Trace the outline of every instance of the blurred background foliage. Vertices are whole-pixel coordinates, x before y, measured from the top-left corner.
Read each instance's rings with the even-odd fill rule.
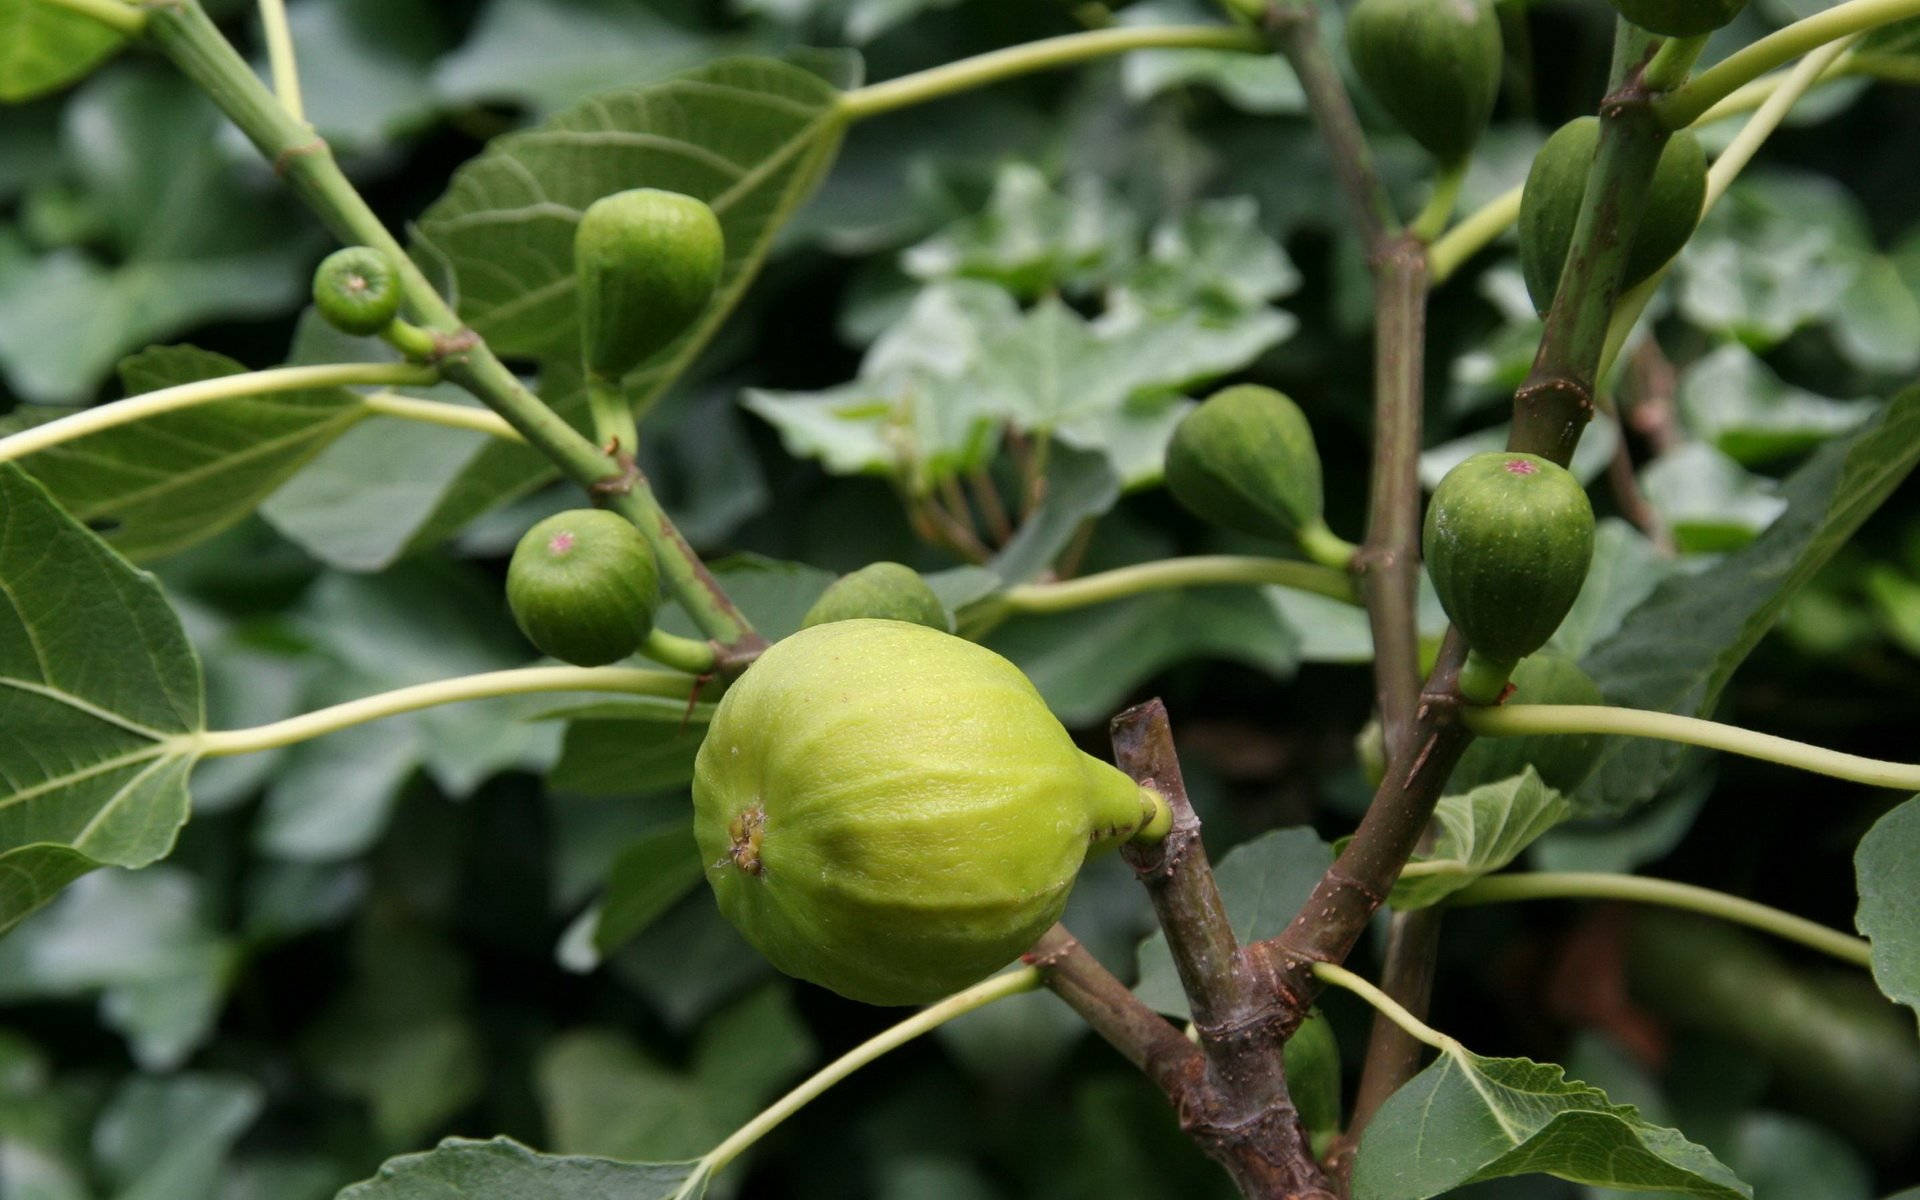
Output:
[[[809,1067],[893,1019],[777,977],[722,923],[684,854],[685,773],[698,733],[621,706],[582,713],[526,699],[427,711],[274,753],[202,765],[179,853],[145,872],[97,872],[0,943],[0,1198],[44,1200],[314,1200],[443,1135],[508,1133],[543,1149],[655,1160],[697,1155]],[[1256,379],[1289,390],[1314,419],[1336,531],[1357,537],[1365,492],[1369,287],[1292,77],[1276,60],[1162,50],[955,98],[862,124],[714,344],[646,420],[647,467],[677,520],[771,633],[791,623],[835,573],[886,557],[929,570],[954,604],[985,590],[970,562],[1083,571],[1182,552],[1263,548],[1204,530],[1153,486],[1170,424],[1217,380]],[[1920,94],[1856,78],[1820,88],[1701,229],[1625,359],[1619,420],[1599,419],[1581,449],[1625,588],[1700,568],[1748,542],[1783,509],[1778,480],[1920,369]],[[1767,1200],[1874,1200],[1920,1180],[1920,1054],[1910,1017],[1818,963],[1731,932],[1619,910],[1554,904],[1450,914],[1433,1022],[1481,1052],[1551,1059],[1713,1148]],[[188,341],[255,367],[325,356],[330,336],[302,316],[306,277],[328,243],[212,107],[160,63],[134,54],[0,123],[0,389],[20,421],[115,394],[118,361],[150,343]],[[1091,24],[1209,19],[1199,0],[1075,4],[1045,0],[294,0],[290,7],[311,118],[390,222],[414,220],[485,141],[591,96],[737,53],[854,45],[872,79]],[[423,549],[388,514],[451,467],[403,438],[356,431],[229,533],[155,563],[206,662],[215,726],[257,724],[341,698],[529,660],[499,595],[503,557],[522,528],[572,498],[540,486]],[[749,1197],[1225,1197],[1226,1180],[1182,1140],[1159,1097],[1043,994],[988,1008],[862,1073],[774,1135],[719,1186]],[[1332,603],[1252,589],[1163,594],[1000,626],[991,635],[1097,749],[1103,718],[1135,697],[1167,697],[1214,855],[1278,825],[1345,833],[1365,797],[1350,743],[1370,708],[1364,623]],[[1920,493],[1910,483],[1794,604],[1724,700],[1726,719],[1836,747],[1912,759],[1920,699]],[[1559,829],[1529,859],[1559,869],[1636,869],[1722,888],[1849,928],[1852,844],[1891,798],[1771,768],[1695,758],[1629,819]],[[1427,479],[1493,439],[1539,332],[1509,244],[1451,279],[1431,304]],[[1502,4],[1511,62],[1499,116],[1465,187],[1469,207],[1518,182],[1547,130],[1596,103],[1612,16],[1597,0]],[[1151,919],[1140,891],[1111,860],[1084,876],[1068,924],[1123,974]],[[1361,103],[1407,210],[1422,197],[1422,159]],[[1708,58],[1821,3],[1756,0]],[[1328,1006],[1356,1068],[1368,1015],[1337,997]],[[1531,1176],[1474,1195],[1557,1198],[1581,1189]],[[250,6],[228,0],[215,15],[258,52]],[[1882,56],[1920,72],[1895,38]]]

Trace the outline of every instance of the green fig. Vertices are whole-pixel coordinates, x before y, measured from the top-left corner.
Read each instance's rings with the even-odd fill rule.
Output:
[[[517,545],[509,565],[506,588],[511,610],[524,634],[545,654],[581,666],[599,666],[633,655],[650,631],[659,599],[658,571],[652,550],[638,530],[626,519],[607,510],[583,509],[559,513],[534,525]]]
[[[1341,1129],[1343,1072],[1338,1042],[1331,1024],[1320,1010],[1315,1007],[1283,1046],[1283,1065],[1289,1091],[1303,1126],[1308,1132],[1318,1153]]]
[[[1585,779],[1602,746],[1601,735],[1554,735],[1478,738],[1468,748],[1449,779],[1446,790],[1450,794],[1463,793],[1481,785],[1510,778],[1531,765],[1545,785],[1569,795]],[[1570,657],[1543,650],[1523,658],[1511,673],[1512,693],[1503,701],[1503,705],[1600,705],[1606,703],[1597,685]]]
[[[1518,225],[1523,276],[1537,311],[1544,314],[1552,302],[1568,254],[1599,138],[1599,119],[1588,115],[1565,124],[1550,137],[1536,156],[1524,186]],[[1704,204],[1707,164],[1700,142],[1689,130],[1671,134],[1661,153],[1639,216],[1620,285],[1622,291],[1652,276],[1682,249],[1696,227]]]
[[[1647,31],[1671,37],[1690,37],[1709,33],[1730,23],[1745,8],[1746,0],[1608,0],[1623,19]]]
[[[1316,561],[1334,560],[1343,565],[1353,550],[1324,524],[1320,459],[1306,417],[1292,400],[1276,390],[1258,385],[1237,385],[1218,392],[1189,412],[1178,424],[1165,456],[1165,481],[1181,505],[1213,524],[1247,533],[1297,541]]]
[[[1464,163],[1491,116],[1502,73],[1502,45],[1499,21],[1490,0],[1362,0],[1349,12],[1346,37],[1350,58],[1366,89],[1410,135],[1446,168]]]
[[[313,299],[316,309],[327,322],[343,332],[360,337],[375,336],[385,331],[398,315],[403,297],[398,272],[385,254],[371,247],[355,246],[336,251],[322,260],[313,277]]]
[[[896,1005],[929,1003],[984,978],[1022,953],[1057,919],[1088,853],[1130,837],[1162,838],[1172,818],[1163,800],[1114,767],[1080,751],[1019,668],[986,648],[919,624],[858,618],[806,628],[768,648],[723,695],[697,755],[693,787],[694,833],[721,913],[780,970],[866,1003]]]
[[[1438,485],[1426,511],[1423,545],[1427,567],[1444,610],[1465,638],[1470,652],[1458,684],[1463,695],[1474,703],[1493,703],[1518,661],[1543,647],[1568,612],[1584,583],[1594,547],[1594,515],[1584,490],[1567,469],[1536,455],[1501,450],[1474,455],[1453,468]]]
[[[890,619],[914,623],[951,633],[951,625],[945,606],[921,576],[910,568],[895,562],[877,562],[843,576],[828,587],[802,618],[803,628],[856,618]]]
[[[647,188],[618,192],[595,201],[581,217],[574,240],[583,361],[590,375],[616,381],[677,338],[708,308],[717,289],[725,259],[724,233],[715,214],[702,200],[678,193]]]

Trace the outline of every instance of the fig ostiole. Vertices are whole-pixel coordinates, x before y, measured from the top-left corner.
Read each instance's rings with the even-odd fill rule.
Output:
[[[596,199],[582,215],[574,236],[575,268],[583,364],[589,376],[612,384],[673,342],[709,308],[718,287],[725,261],[724,233],[712,209],[698,197],[644,187]]]
[[[1183,506],[1210,523],[1241,532],[1295,542],[1315,561],[1344,569],[1356,549],[1327,528],[1323,515],[1321,464],[1309,423],[1297,404],[1281,392],[1259,385],[1236,385],[1214,394],[1182,417],[1169,444],[1165,460],[1165,484]]]
[[[383,334],[398,316],[403,298],[399,272],[384,253],[369,246],[353,246],[335,251],[320,262],[313,277],[312,296],[316,310],[328,323],[343,332],[363,338]]]
[[[1600,135],[1599,118],[1588,116],[1570,121],[1550,136],[1536,155],[1523,188],[1518,227],[1522,273],[1536,310],[1544,314],[1552,303],[1569,252]],[[1650,277],[1683,249],[1699,221],[1706,196],[1707,160],[1696,135],[1681,129],[1670,136],[1662,150],[1644,199],[1638,207],[1635,230],[1618,286],[1624,291]]]
[[[1499,21],[1490,0],[1360,0],[1348,14],[1346,37],[1350,58],[1364,86],[1394,120],[1444,167],[1453,169],[1465,162],[1493,111],[1502,72],[1502,45]]]
[[[1426,564],[1442,606],[1470,648],[1457,685],[1464,698],[1479,705],[1497,701],[1518,661],[1543,647],[1569,611],[1584,582],[1592,556],[1595,519],[1585,491],[1566,468],[1533,454],[1500,450],[1474,455],[1453,468],[1440,482],[1427,508],[1423,541]]]
[[[947,609],[921,575],[905,565],[892,562],[876,562],[846,575],[832,583],[802,617],[802,627],[860,618],[900,620],[951,633],[952,625]]]
[[[631,522],[611,511],[581,508],[557,514],[534,525],[517,544],[509,565],[506,588],[511,612],[528,639],[545,654],[581,666],[600,666],[628,657],[640,648],[651,630],[659,599],[658,569],[650,546]]]
[[[986,648],[923,625],[863,618],[813,625],[769,647],[723,695],[697,755],[693,791],[695,832],[708,880],[723,915],[780,970],[857,1000],[886,1006],[928,1003],[978,981],[1024,952],[1059,917],[1080,867],[1092,852],[1127,840],[1164,837],[1172,817],[1164,799],[1076,747],[1024,673]]]

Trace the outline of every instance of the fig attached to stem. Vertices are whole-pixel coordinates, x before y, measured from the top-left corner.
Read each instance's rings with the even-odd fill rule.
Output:
[[[651,630],[659,599],[658,569],[651,549],[638,529],[618,514],[606,510],[580,509],[559,513],[534,525],[517,545],[509,565],[506,588],[510,607],[522,631],[543,653],[580,666],[606,665],[635,653]]]

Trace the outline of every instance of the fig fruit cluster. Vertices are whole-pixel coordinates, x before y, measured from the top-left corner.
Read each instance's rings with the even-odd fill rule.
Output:
[[[581,666],[600,666],[633,655],[651,631],[659,599],[658,569],[652,550],[635,526],[615,512],[581,508],[557,514],[534,525],[518,543],[509,564],[506,589],[511,611],[526,637],[545,654]]]
[[[1164,801],[1115,768],[1080,751],[1019,668],[984,647],[916,623],[856,618],[816,625],[774,644],[727,690],[697,754],[693,792],[695,833],[707,877],[722,912],[778,969],[857,1000],[880,1005],[924,1004],[972,984],[1020,955],[1058,918],[1088,853],[1133,837],[1162,837],[1171,819]]]

